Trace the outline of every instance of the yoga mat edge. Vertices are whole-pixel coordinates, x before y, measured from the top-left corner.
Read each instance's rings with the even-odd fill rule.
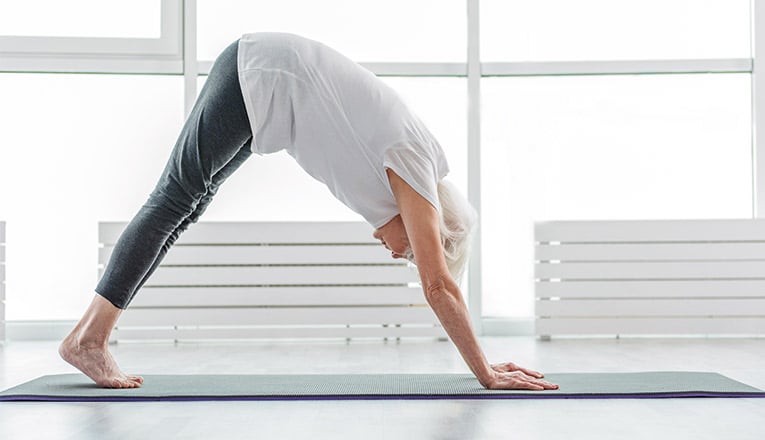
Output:
[[[0,392],[0,401],[99,402],[144,401],[281,401],[314,400],[438,400],[515,399],[595,399],[702,398],[764,398],[765,392],[716,373],[698,372],[640,372],[636,373],[560,373],[547,375],[549,381],[561,383],[561,389],[550,391],[488,390],[482,388],[475,378],[465,374],[298,375],[146,375],[143,388],[123,390],[98,388],[83,375],[73,374],[44,376]]]

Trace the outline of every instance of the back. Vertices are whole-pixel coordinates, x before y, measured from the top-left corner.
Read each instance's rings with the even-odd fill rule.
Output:
[[[396,92],[367,70],[326,45],[291,34],[260,33],[243,36],[239,44],[239,76],[254,137],[252,146],[254,153],[265,154],[284,149],[312,176],[325,184],[336,197],[377,228],[399,213],[385,173],[386,163],[395,164],[413,160],[421,162],[410,169],[394,170],[428,200],[437,207],[436,183],[449,170],[439,144],[420,121],[407,107]],[[399,153],[407,157],[401,160]]]

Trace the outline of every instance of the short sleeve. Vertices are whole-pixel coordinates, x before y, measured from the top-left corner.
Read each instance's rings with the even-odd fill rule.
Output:
[[[437,168],[435,162],[409,146],[396,146],[386,150],[384,154],[383,161],[384,167],[392,170],[440,212],[440,204],[438,198],[437,185],[442,175]]]

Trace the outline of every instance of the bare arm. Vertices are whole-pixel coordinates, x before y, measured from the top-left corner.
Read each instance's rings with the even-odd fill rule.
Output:
[[[438,214],[435,208],[392,171],[387,169],[388,175],[415,258],[426,300],[433,310],[470,369],[483,386],[489,388],[506,388],[551,389],[555,386],[539,379],[541,374],[520,368],[511,363],[492,366],[487,361],[471,325],[468,312],[459,287],[449,273],[441,245]]]

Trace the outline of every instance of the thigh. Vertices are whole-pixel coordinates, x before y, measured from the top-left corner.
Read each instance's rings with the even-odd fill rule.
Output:
[[[181,192],[196,200],[206,194],[216,175],[228,164],[236,159],[242,149],[249,148],[252,139],[252,135],[238,79],[237,64],[237,41],[222,52],[214,64],[206,82],[179,136],[158,186],[158,190],[174,196]]]

